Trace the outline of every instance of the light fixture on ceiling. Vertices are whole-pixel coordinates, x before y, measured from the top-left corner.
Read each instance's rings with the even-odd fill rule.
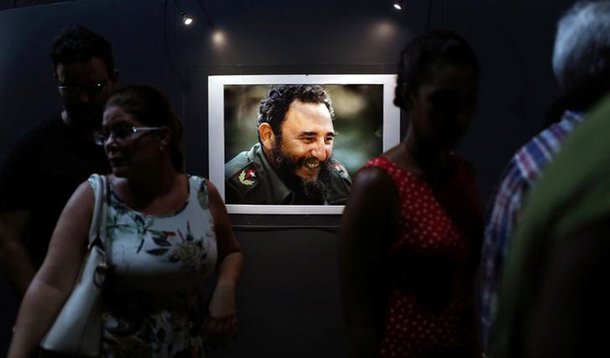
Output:
[[[395,0],[393,4],[393,7],[397,10],[402,10],[402,0]]]
[[[185,12],[181,10],[180,12],[181,18],[182,16],[182,21],[185,26],[189,26],[193,24],[194,20],[194,18]]]

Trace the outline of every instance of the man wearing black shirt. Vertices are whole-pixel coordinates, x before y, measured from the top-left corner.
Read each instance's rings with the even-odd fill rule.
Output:
[[[50,57],[54,67],[54,74],[64,110],[57,116],[40,122],[20,138],[0,169],[0,265],[5,276],[22,297],[36,271],[43,262],[49,241],[60,213],[76,187],[94,173],[106,173],[110,170],[102,147],[96,146],[93,141],[93,135],[101,126],[103,107],[117,80],[118,73],[115,69],[111,46],[103,37],[82,27],[67,27],[50,45]]]

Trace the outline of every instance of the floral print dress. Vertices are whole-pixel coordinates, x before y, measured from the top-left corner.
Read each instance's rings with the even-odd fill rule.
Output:
[[[144,214],[128,208],[110,188],[107,218],[106,250],[110,267],[103,292],[104,309],[103,324],[102,357],[204,357],[203,340],[203,327],[204,315],[207,311],[202,301],[202,288],[206,279],[214,270],[217,258],[217,248],[212,215],[208,207],[208,193],[205,179],[190,175],[188,199],[181,210],[171,215],[157,216]],[[96,191],[97,182],[90,178],[90,183]]]

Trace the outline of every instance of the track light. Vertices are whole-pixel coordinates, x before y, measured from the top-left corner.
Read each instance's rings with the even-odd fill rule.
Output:
[[[184,11],[180,11],[180,14],[182,17],[183,24],[186,26],[190,26],[194,21],[194,18],[190,16],[185,12]]]
[[[402,0],[395,0],[393,4],[393,7],[397,10],[402,10]]]

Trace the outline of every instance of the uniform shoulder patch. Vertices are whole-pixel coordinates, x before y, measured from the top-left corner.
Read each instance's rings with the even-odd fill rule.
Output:
[[[260,181],[259,177],[258,172],[254,163],[252,161],[246,165],[235,172],[228,180],[234,188],[240,191],[247,191],[252,188],[256,186]]]
[[[241,170],[238,176],[238,179],[240,183],[246,186],[251,186],[255,184],[258,179],[257,173],[255,168],[251,167],[248,167]]]
[[[343,164],[336,160],[332,160],[331,163],[331,167],[336,171],[342,176],[347,177],[349,177],[349,174],[346,168],[345,168]]]

